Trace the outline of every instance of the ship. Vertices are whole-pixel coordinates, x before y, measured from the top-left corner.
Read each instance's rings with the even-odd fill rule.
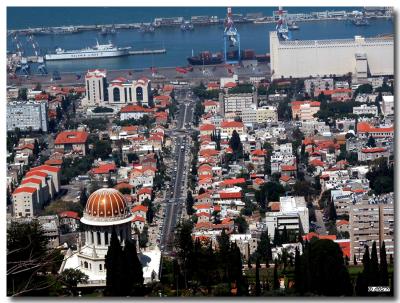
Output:
[[[129,54],[130,47],[115,47],[112,43],[106,44],[98,44],[98,40],[96,45],[92,47],[88,47],[84,49],[76,50],[65,50],[61,48],[57,48],[54,53],[46,54],[45,57],[46,60],[60,60],[81,59],[98,58],[115,57],[124,56]]]
[[[218,52],[219,53],[212,53],[208,51],[204,51],[199,54],[200,55],[194,56],[193,55],[187,59],[190,65],[211,65],[224,63],[223,62],[224,59],[222,53]]]

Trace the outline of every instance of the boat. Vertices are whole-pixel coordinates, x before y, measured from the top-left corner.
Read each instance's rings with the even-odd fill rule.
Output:
[[[116,57],[128,55],[131,47],[115,47],[112,43],[106,44],[98,44],[98,40],[96,45],[92,47],[88,47],[84,49],[76,50],[65,50],[61,48],[57,48],[54,53],[46,54],[45,57],[46,60],[59,60],[80,59],[99,58],[112,57]]]
[[[194,30],[194,26],[193,25],[190,21],[186,21],[182,23],[180,27],[182,31],[190,31]]]
[[[270,62],[270,54],[256,54],[255,57],[258,62]]]
[[[299,30],[300,28],[294,21],[292,22],[288,22],[288,29],[293,31],[294,30]]]
[[[218,52],[219,53],[212,53],[208,51],[204,51],[200,53],[196,56],[192,56],[188,58],[187,59],[190,65],[210,65],[223,63],[223,57],[222,53]]]
[[[369,21],[365,18],[361,17],[357,17],[352,20],[352,21],[354,25],[359,26],[365,26],[369,25]]]
[[[146,24],[148,25],[142,23],[140,26],[139,31],[143,33],[153,33],[155,32],[155,28],[153,25],[149,24]]]

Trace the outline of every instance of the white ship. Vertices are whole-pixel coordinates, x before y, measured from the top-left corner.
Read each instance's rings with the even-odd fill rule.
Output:
[[[125,47],[119,48],[115,46],[111,43],[107,44],[99,44],[97,40],[97,44],[94,46],[79,50],[65,50],[61,48],[57,48],[54,53],[44,55],[46,60],[59,60],[80,59],[98,58],[113,57],[124,56],[129,54],[130,47]]]

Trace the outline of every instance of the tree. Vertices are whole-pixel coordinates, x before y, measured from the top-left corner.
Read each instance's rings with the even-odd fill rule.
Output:
[[[280,233],[278,228],[276,227],[275,229],[273,242],[274,246],[280,246],[282,244],[281,239]]]
[[[18,99],[24,101],[28,100],[27,99],[27,88],[20,88],[18,91]]]
[[[126,241],[122,256],[123,256],[123,264],[122,277],[119,278],[123,285],[122,289],[125,296],[136,296],[141,295],[144,280],[143,277],[143,272],[142,265],[138,257],[135,243],[131,241]]]
[[[370,272],[371,280],[369,281],[370,285],[378,285],[379,281],[379,266],[377,252],[376,243],[374,240],[371,251],[370,268]]]
[[[280,288],[280,284],[278,276],[278,270],[277,272],[278,263],[276,259],[274,263],[273,280],[273,289],[276,290]]]
[[[76,288],[79,283],[87,283],[89,277],[78,269],[69,268],[64,270],[61,274],[61,278],[62,282],[68,289],[72,295],[76,295]]]
[[[95,140],[93,149],[92,151],[95,158],[107,159],[112,152],[111,144],[110,141],[106,140]]]
[[[376,147],[376,143],[374,138],[373,138],[371,134],[368,139],[368,141],[366,145],[369,147]]]
[[[298,248],[296,246],[295,253],[295,286],[296,292],[301,293],[303,293],[302,284],[302,276],[300,260],[300,253]]]
[[[356,267],[358,264],[356,258],[356,257],[355,253],[353,259],[353,263]]]
[[[309,292],[317,295],[328,296],[335,296],[352,295],[352,287],[349,274],[343,258],[343,254],[338,244],[330,240],[324,239],[312,239],[311,242],[306,244],[304,251],[300,258],[301,262],[301,276],[304,284],[303,289],[304,292]]]
[[[120,296],[124,295],[121,279],[123,272],[123,267],[126,266],[123,262],[123,257],[121,245],[116,232],[115,228],[113,228],[111,238],[110,245],[108,249],[107,253],[105,257],[105,267],[107,271],[106,276],[106,286],[105,295],[110,296]]]
[[[390,285],[389,284],[388,271],[388,267],[386,254],[385,243],[383,240],[380,249],[380,259],[379,278],[379,285],[384,286]]]
[[[263,231],[260,236],[260,240],[257,247],[257,252],[260,258],[266,262],[267,266],[269,266],[269,261],[273,260],[272,259],[272,253],[270,239],[268,233],[268,231]]]
[[[190,259],[193,254],[194,247],[192,238],[191,233],[192,235],[193,226],[191,222],[185,220],[178,226],[177,233],[176,242],[175,246],[177,247],[179,260],[182,266],[183,276],[184,276],[185,288],[187,288],[188,277],[190,274]]]
[[[256,260],[256,264],[255,283],[255,294],[256,296],[260,296],[261,294],[260,277],[259,276],[260,263],[258,256]]]
[[[329,220],[332,221],[336,221],[337,217],[336,209],[333,201],[332,200],[329,204]]]
[[[218,244],[219,250],[219,257],[224,273],[224,277],[227,277],[228,265],[228,259],[230,247],[229,236],[226,234],[225,229],[223,229],[220,236],[217,237]]]
[[[186,210],[188,215],[192,215],[193,214],[193,210],[194,200],[192,194],[192,193],[189,189],[187,193],[186,206]]]
[[[232,133],[232,135],[229,141],[229,145],[232,149],[236,156],[237,157],[242,155],[243,146],[242,145],[239,134],[238,134],[235,129]]]
[[[237,224],[239,234],[240,233],[246,233],[246,232],[248,228],[248,224],[246,220],[243,216],[239,216],[234,220],[235,224]]]

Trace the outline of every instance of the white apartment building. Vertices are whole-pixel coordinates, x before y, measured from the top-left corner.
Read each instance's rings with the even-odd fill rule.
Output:
[[[357,261],[361,261],[365,250],[364,246],[368,245],[371,250],[373,241],[376,241],[377,251],[379,251],[381,244],[384,240],[387,257],[394,254],[394,206],[392,203],[382,204],[371,204],[364,202],[365,203],[352,205],[350,208],[349,224],[350,222],[350,250],[351,256],[350,260],[353,260],[355,254]]]
[[[12,101],[7,103],[7,131],[12,131],[18,128],[23,131],[29,130],[30,128],[34,131],[43,130],[41,131],[47,132],[48,128],[48,112],[47,114],[48,105],[46,101],[37,102],[35,101]]]
[[[242,94],[221,94],[220,97],[220,109],[223,110],[223,115],[226,113],[237,113],[235,112],[241,113],[243,109],[251,108],[251,106],[257,102],[256,97],[256,95],[251,93],[244,93]]]
[[[106,70],[102,69],[95,69],[93,70],[88,70],[88,71],[85,77],[86,92],[86,96],[87,104],[93,106],[99,106],[103,104],[108,100],[107,91],[107,74]]]
[[[378,110],[376,106],[375,105],[371,106],[365,105],[367,104],[363,104],[357,107],[353,107],[353,114],[360,115],[364,115],[371,114],[375,116],[379,115],[378,114]]]
[[[390,154],[387,148],[381,147],[374,147],[372,148],[363,148],[360,150],[358,150],[358,161],[371,161],[380,158],[389,158]]]
[[[286,227],[287,231],[293,231],[297,232],[301,234],[307,234],[309,231],[309,213],[304,197],[299,197],[290,196],[286,197],[280,197],[280,212],[267,212],[265,218],[269,236],[273,238],[275,234],[275,228],[278,228],[278,230],[282,230]]]
[[[36,212],[39,207],[39,203],[38,199],[37,190],[35,187],[21,186],[14,191],[12,195],[14,217],[32,217],[36,215]]]
[[[381,105],[381,111],[384,116],[394,115],[394,96],[392,95],[390,96],[384,96],[382,97],[383,99],[380,105]]]
[[[334,87],[334,83],[333,78],[314,78],[312,79],[308,79],[304,80],[305,91],[309,94],[314,93],[317,97],[321,91],[326,90],[332,90]]]
[[[274,106],[266,106],[258,108],[253,104],[251,107],[246,108],[241,110],[241,116],[243,123],[248,124],[253,124],[258,123],[258,124],[270,122],[276,122],[278,119],[277,108]]]

